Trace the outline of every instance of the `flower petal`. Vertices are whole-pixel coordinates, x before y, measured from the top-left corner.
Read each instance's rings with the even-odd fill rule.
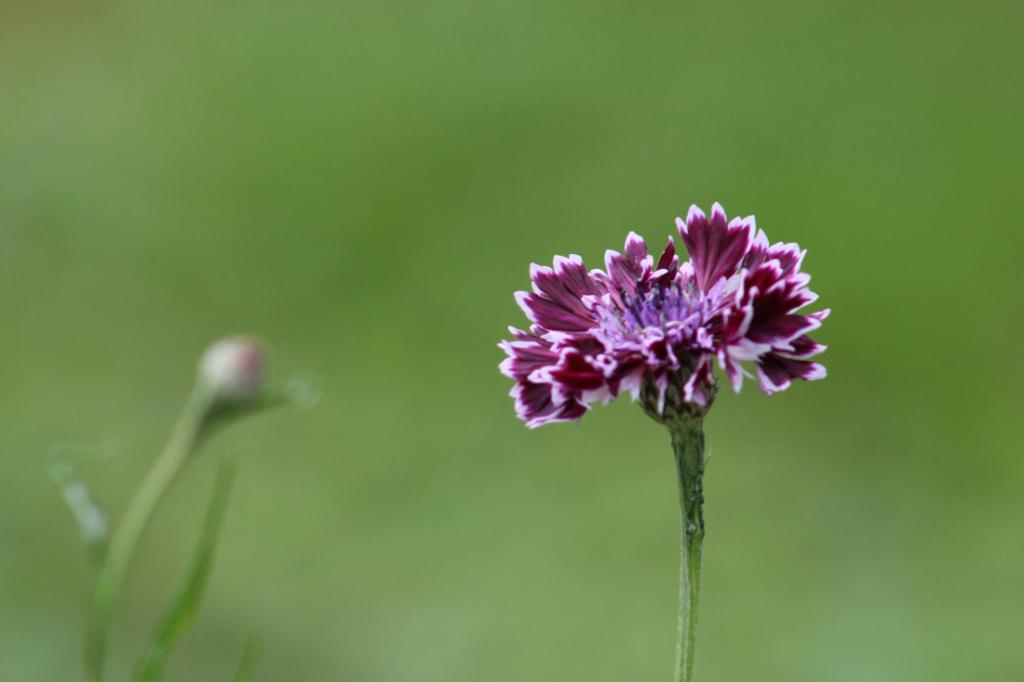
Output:
[[[698,207],[692,205],[685,222],[677,218],[677,228],[692,261],[698,285],[704,292],[708,291],[723,277],[728,277],[734,274],[751,248],[756,230],[756,225],[753,217],[729,221],[721,204],[714,203],[710,221]]]
[[[797,379],[809,381],[823,379],[827,374],[824,366],[818,363],[804,360],[790,359],[774,353],[768,353],[757,361],[759,385],[767,395],[771,395],[775,392],[784,390],[790,386],[792,380]]]
[[[558,404],[552,399],[552,386],[547,384],[535,384],[527,381],[516,384],[509,393],[515,400],[516,415],[530,428],[535,428],[544,424],[578,420],[588,409],[586,405],[574,400]]]

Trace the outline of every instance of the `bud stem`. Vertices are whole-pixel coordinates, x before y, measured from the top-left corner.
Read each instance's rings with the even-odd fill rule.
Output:
[[[87,625],[85,661],[85,682],[103,682],[105,665],[107,636],[123,586],[124,577],[141,535],[151,516],[184,465],[200,443],[213,403],[213,395],[200,381],[188,400],[164,449],[157,457],[129,505],[121,522],[114,533],[96,580]]]
[[[678,644],[675,679],[679,682],[691,682],[694,660],[701,575],[702,545],[705,532],[703,514],[704,436],[701,417],[682,417],[668,424],[677,467],[681,520],[679,608]]]

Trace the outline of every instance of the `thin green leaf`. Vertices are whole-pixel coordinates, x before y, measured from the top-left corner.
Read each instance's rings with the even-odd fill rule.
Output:
[[[246,639],[240,659],[235,673],[231,682],[244,682],[248,677],[249,673],[258,653],[258,648],[251,637]]]
[[[211,498],[209,502],[196,549],[180,591],[165,614],[154,634],[146,654],[138,667],[135,679],[139,682],[157,682],[162,679],[167,661],[175,646],[193,625],[211,572],[219,532],[225,514],[234,472],[234,462],[226,457],[221,459]]]

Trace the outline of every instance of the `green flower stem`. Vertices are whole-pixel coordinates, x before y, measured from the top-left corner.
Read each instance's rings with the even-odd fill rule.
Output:
[[[681,516],[680,572],[678,645],[675,679],[679,682],[691,682],[694,660],[701,575],[702,545],[705,532],[704,526],[702,481],[704,468],[704,436],[701,417],[683,417],[668,423],[677,467]]]
[[[193,626],[205,591],[211,575],[218,538],[224,519],[234,475],[234,459],[222,457],[196,547],[181,588],[165,612],[137,669],[135,682],[161,682],[164,678],[164,670],[175,647]]]
[[[152,514],[183,467],[202,440],[215,401],[209,390],[200,381],[188,400],[164,449],[153,463],[113,535],[96,580],[87,627],[85,661],[85,682],[103,682],[108,633],[123,586],[124,578],[140,537]]]

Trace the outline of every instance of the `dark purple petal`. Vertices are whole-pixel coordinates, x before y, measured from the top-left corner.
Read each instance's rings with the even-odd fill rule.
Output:
[[[632,294],[636,292],[637,284],[647,278],[651,271],[651,260],[644,240],[634,232],[630,232],[625,243],[625,256],[613,250],[608,250],[605,255],[605,264],[608,271],[608,276],[618,291],[627,294]]]
[[[742,265],[746,268],[753,269],[765,262],[770,246],[766,233],[762,230],[758,230],[752,242],[751,247]]]
[[[806,250],[801,250],[797,243],[779,243],[769,246],[767,238],[763,230],[759,230],[750,249],[743,263],[743,267],[752,270],[769,261],[773,260],[778,261],[784,276],[798,272],[803,259],[806,254]]]
[[[711,363],[704,357],[695,371],[694,370],[690,377],[684,385],[683,390],[683,396],[686,401],[702,406],[708,405],[713,394],[714,382],[711,369]]]
[[[631,266],[638,269],[642,268],[643,264],[648,261],[649,256],[645,241],[635,232],[631,231],[627,237],[625,244],[625,254]]]
[[[510,378],[517,380],[524,380],[533,372],[544,367],[557,364],[559,358],[558,353],[554,352],[545,340],[530,337],[528,340],[504,341],[498,345],[509,355],[499,366],[501,372]]]
[[[675,245],[673,240],[669,238],[666,248],[661,255],[657,264],[652,282],[658,286],[668,286],[676,277],[679,267],[679,260],[675,252]]]
[[[714,203],[710,221],[698,207],[692,206],[686,220],[677,219],[678,231],[685,244],[694,267],[697,283],[703,291],[707,292],[723,277],[729,277],[735,274],[751,247],[757,229],[753,217],[728,221],[724,210],[719,203]]]
[[[719,363],[731,379],[735,390],[739,390],[743,374],[739,361],[754,360],[758,362],[758,377],[761,388],[768,393],[785,389],[793,378],[817,378],[825,372],[823,366],[805,360],[823,351],[825,347],[809,338],[807,333],[819,327],[828,311],[800,315],[796,311],[816,299],[816,295],[806,288],[810,277],[797,271],[802,252],[787,245],[774,253],[783,257],[772,257],[745,273],[741,287],[736,291],[734,303],[723,310],[720,331],[722,343],[718,353]],[[759,252],[756,245],[752,251],[755,262]]]
[[[719,365],[726,374],[734,391],[738,393],[741,389],[744,371],[738,360],[728,353],[726,349],[724,349],[718,353]]]
[[[792,359],[773,353],[768,353],[757,361],[759,384],[762,390],[768,395],[788,388],[792,380],[797,379],[810,381],[826,378],[826,369],[818,363],[804,360]]]
[[[766,257],[767,260],[777,260],[782,268],[783,274],[787,275],[798,272],[801,264],[806,254],[806,250],[801,250],[799,246],[795,243],[782,243],[781,242],[772,246],[769,250]]]
[[[590,317],[578,313],[544,296],[533,293],[520,291],[515,294],[516,300],[529,319],[549,331],[584,332],[593,326],[594,322]]]
[[[674,242],[670,236],[666,247],[659,259],[656,270],[666,270],[678,263],[678,260],[675,254],[675,247]]]
[[[746,275],[740,295],[741,305],[749,306],[749,321],[742,335],[753,343],[774,345],[787,342],[820,326],[820,321],[811,316],[794,314],[796,310],[816,300],[816,295],[805,288],[806,276],[797,274],[786,277],[777,261],[769,261]]]
[[[530,320],[549,331],[560,332],[584,332],[595,324],[590,313],[582,298],[600,295],[607,289],[587,271],[580,256],[554,257],[554,268],[536,265],[531,266],[530,273],[535,292],[517,292],[515,298]]]
[[[777,353],[782,357],[794,359],[806,359],[822,353],[826,349],[825,345],[815,342],[806,335],[797,338],[790,342],[793,350]]]
[[[595,282],[586,268],[581,257],[573,255],[568,258],[558,256],[554,257],[554,271],[562,285],[569,294],[578,299],[585,295],[595,295],[603,293],[603,289]]]
[[[608,271],[608,276],[613,286],[619,291],[629,294],[635,293],[640,274],[630,266],[629,262],[624,256],[613,250],[607,250],[605,256],[605,264]]]
[[[531,279],[533,283],[535,293],[553,301],[563,308],[585,318],[589,316],[589,312],[582,302],[579,294],[576,293],[569,287],[577,282],[558,274],[550,268],[533,264],[531,268]],[[594,292],[586,292],[590,294]]]
[[[587,391],[596,391],[605,386],[606,382],[603,372],[592,364],[587,357],[575,350],[568,350],[560,356],[557,365],[540,368],[528,377],[531,381],[542,383],[550,383],[560,385],[566,393],[581,393]]]
[[[535,384],[528,381],[517,383],[509,394],[514,398],[517,416],[524,421],[529,428],[535,428],[547,423],[561,422],[579,420],[587,410],[587,406],[576,400],[572,400],[559,404],[552,399],[552,386],[545,384]]]
[[[623,391],[629,392],[634,400],[638,397],[646,367],[643,357],[639,354],[627,351],[616,360],[616,366],[608,381],[609,389],[614,396]]]

